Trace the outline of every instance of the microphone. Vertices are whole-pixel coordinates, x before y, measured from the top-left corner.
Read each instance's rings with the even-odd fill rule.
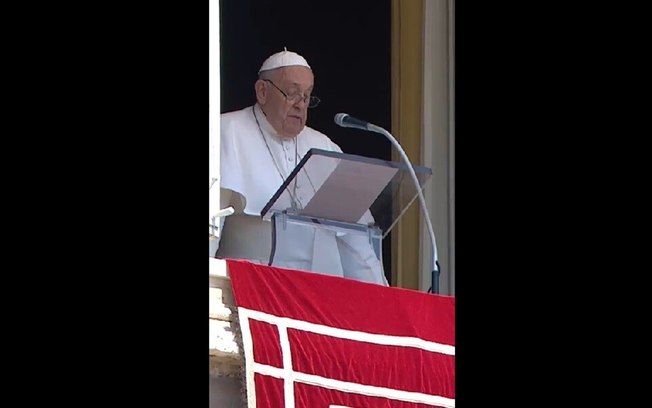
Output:
[[[389,139],[392,144],[396,147],[402,158],[406,163],[410,174],[415,184],[422,212],[425,219],[431,241],[433,257],[431,281],[431,287],[428,292],[432,291],[433,294],[439,293],[439,275],[440,271],[439,267],[436,241],[431,221],[427,210],[425,200],[418,179],[411,163],[408,157],[396,139],[387,131],[380,127],[365,121],[353,117],[345,113],[337,113],[334,118],[335,123],[342,127],[347,127],[370,131],[382,134]]]
[[[347,127],[360,129],[365,130],[371,130],[367,127],[370,125],[369,123],[353,117],[345,113],[336,114],[334,119],[335,123],[342,127]]]

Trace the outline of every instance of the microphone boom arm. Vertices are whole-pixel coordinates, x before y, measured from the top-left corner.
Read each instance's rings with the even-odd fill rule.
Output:
[[[415,184],[420,204],[426,223],[431,240],[433,256],[431,282],[432,287],[428,290],[435,294],[439,294],[439,275],[440,271],[439,266],[437,249],[434,231],[427,209],[424,197],[418,179],[411,163],[407,155],[398,142],[389,132],[382,128],[367,122],[366,128],[367,130],[382,134],[387,137],[398,151],[404,161],[407,165],[410,174]]]

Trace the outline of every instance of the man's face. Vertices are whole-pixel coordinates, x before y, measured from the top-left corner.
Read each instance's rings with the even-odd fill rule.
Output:
[[[289,138],[296,137],[303,129],[306,123],[309,100],[314,86],[314,77],[312,72],[309,68],[301,66],[292,66],[278,69],[266,80],[257,80],[257,95],[258,101],[266,115],[268,121],[281,136]]]

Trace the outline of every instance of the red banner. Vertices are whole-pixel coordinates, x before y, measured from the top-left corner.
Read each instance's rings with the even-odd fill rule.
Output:
[[[247,393],[249,408],[332,408],[341,407],[360,408],[455,407],[455,297],[436,295],[410,290],[388,287],[315,273],[265,266],[244,261],[226,260],[239,315],[246,365]]]

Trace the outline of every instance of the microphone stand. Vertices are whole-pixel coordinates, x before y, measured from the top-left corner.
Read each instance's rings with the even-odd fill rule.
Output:
[[[438,261],[438,256],[434,231],[432,225],[427,209],[425,201],[418,179],[411,163],[408,157],[396,139],[386,130],[370,123],[366,123],[366,128],[367,130],[382,134],[388,138],[396,148],[407,165],[410,174],[415,184],[420,204],[426,223],[430,237],[433,256],[431,278],[431,287],[428,291],[429,293],[438,294],[439,292],[439,281],[440,269]]]

